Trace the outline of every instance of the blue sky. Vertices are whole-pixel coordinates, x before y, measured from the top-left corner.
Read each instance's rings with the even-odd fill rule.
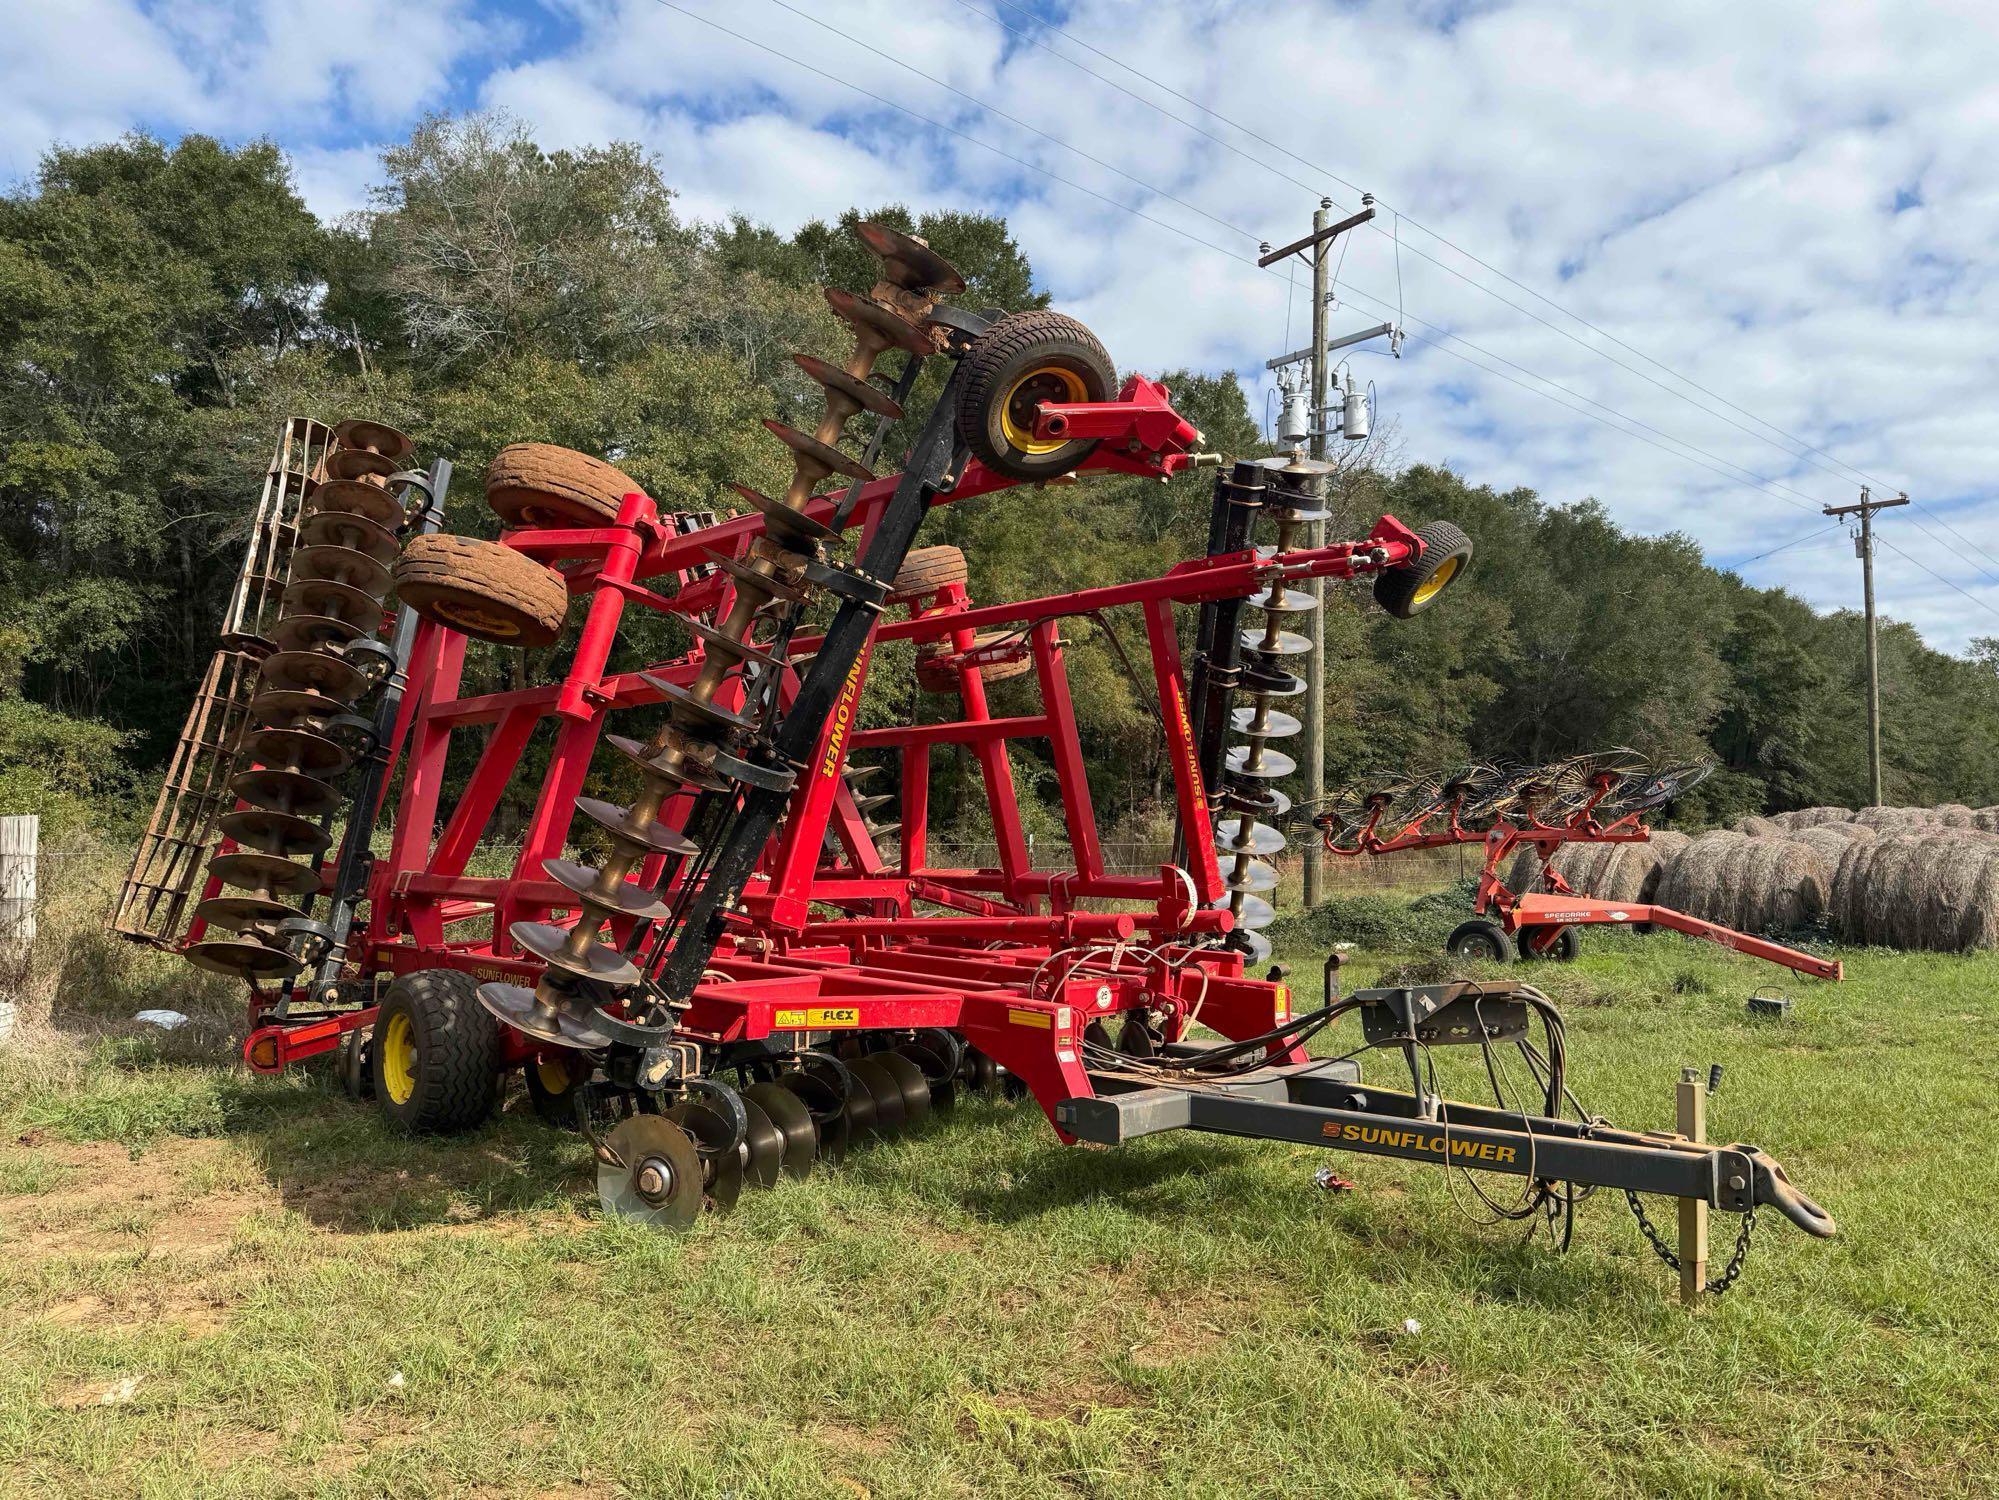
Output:
[[[1820,3],[1621,5],[1048,0],[507,0],[210,0],[16,0],[0,72],[0,174],[19,180],[49,142],[109,139],[130,128],[276,138],[292,154],[301,191],[328,217],[362,207],[378,154],[427,110],[506,107],[554,146],[633,138],[655,151],[693,218],[742,211],[779,226],[882,201],[1003,211],[1057,303],[1095,326],[1124,367],[1235,369],[1263,405],[1262,360],[1304,341],[1305,291],[1252,265],[1257,243],[1302,233],[1321,191],[1349,210],[1366,188],[1384,210],[1346,249],[1334,331],[1398,317],[1411,335],[1401,360],[1367,352],[1354,365],[1378,391],[1380,443],[1391,460],[1446,462],[1475,478],[1564,500],[1594,494],[1633,528],[1692,532],[1719,562],[1739,561],[1753,582],[1787,585],[1823,608],[1858,602],[1851,544],[1817,507],[1852,500],[1863,479],[1921,502],[1884,520],[1879,582],[1885,609],[1950,650],[1999,631],[1999,511],[1988,454],[1999,412],[1999,40],[1984,6]],[[925,126],[873,94],[950,128]]]

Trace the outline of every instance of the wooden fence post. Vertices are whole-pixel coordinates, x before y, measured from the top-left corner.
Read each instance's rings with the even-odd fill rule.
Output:
[[[38,815],[0,815],[0,954],[23,959],[34,940],[36,928],[37,860],[39,826]]]
[[[1680,1300],[1684,1306],[1696,1306],[1701,1302],[1705,1289],[1708,1257],[1709,1205],[1704,1201],[1682,1199],[1678,1206],[1678,1254],[1680,1262]],[[1677,1133],[1696,1143],[1705,1143],[1705,1088],[1697,1068],[1685,1067],[1676,1089]]]

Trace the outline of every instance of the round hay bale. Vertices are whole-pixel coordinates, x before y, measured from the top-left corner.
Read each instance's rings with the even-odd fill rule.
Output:
[[[1933,821],[1945,827],[1961,829],[1974,829],[1976,825],[1974,812],[1971,808],[1962,804],[1940,804],[1929,810]]]
[[[1818,923],[1825,914],[1832,866],[1814,846],[1790,837],[1751,839],[1745,848],[1732,853],[1726,869],[1733,883],[1734,925],[1743,931],[1786,933]]]
[[[1726,830],[1718,830],[1695,837],[1673,859],[1658,884],[1657,903],[1706,920],[1729,924],[1730,889],[1724,886],[1724,872],[1733,853],[1750,841],[1744,835]]]
[[[1692,841],[1689,835],[1672,830],[1654,831],[1648,844],[1634,847],[1643,853],[1646,863],[1635,894],[1628,899],[1638,902],[1651,903],[1658,900],[1658,891],[1667,868]]]
[[[1751,814],[1739,820],[1733,826],[1734,830],[1747,836],[1758,837],[1774,836],[1785,832],[1788,826],[1771,818]]]
[[[1834,823],[1850,822],[1854,815],[1851,809],[1827,806],[1813,806],[1772,815],[1770,820],[1786,830],[1797,830]]]
[[[1825,863],[1829,879],[1848,846],[1856,842],[1871,842],[1877,836],[1875,830],[1853,823],[1832,823],[1809,827],[1788,836],[1811,847]]]
[[[1929,831],[1892,832],[1870,843],[1852,843],[1835,871],[1833,916],[1836,931],[1849,941],[1900,948],[1952,951],[1999,946],[1999,838],[1976,832],[1941,833],[1928,824]]]
[[[1518,849],[1503,870],[1501,877],[1508,888],[1516,893],[1539,890],[1540,859],[1537,852],[1531,845]]]
[[[1882,806],[1863,808],[1852,815],[1852,821],[1879,830],[1907,831],[1916,826],[1935,823],[1930,809]]]
[[[1992,805],[1975,810],[1973,816],[1973,826],[1983,832],[1999,833],[1999,805]]]

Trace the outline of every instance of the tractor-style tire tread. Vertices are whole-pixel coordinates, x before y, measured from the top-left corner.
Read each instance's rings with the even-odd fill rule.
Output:
[[[1416,534],[1425,547],[1420,561],[1415,566],[1405,565],[1391,568],[1377,575],[1373,587],[1374,599],[1384,611],[1397,619],[1408,619],[1428,606],[1437,597],[1419,601],[1417,596],[1422,587],[1441,568],[1455,557],[1460,570],[1469,562],[1473,549],[1471,540],[1461,528],[1447,521],[1434,521],[1420,528]]]
[[[1096,440],[1067,442],[1045,454],[1031,454],[1010,446],[998,430],[997,411],[1018,380],[1041,364],[1060,364],[1082,375],[1088,400],[1109,401],[1117,390],[1116,368],[1106,348],[1084,324],[1063,314],[1045,310],[1016,312],[998,320],[979,336],[962,365],[956,416],[961,438],[984,465],[1010,478],[1040,482],[1072,472],[1096,449]]]
[[[933,594],[952,584],[964,585],[969,579],[968,565],[964,554],[959,548],[949,545],[936,545],[911,549],[895,578],[888,602],[904,603]]]
[[[586,526],[615,520],[625,494],[642,489],[630,477],[606,461],[581,452],[545,443],[513,443],[498,452],[487,469],[485,491],[489,507],[511,527],[547,527]]]
[[[961,686],[960,670],[947,659],[953,653],[941,648],[933,651],[919,652],[916,663],[916,675],[919,687],[931,693],[957,693]],[[1026,676],[1034,670],[1033,657],[1024,654],[1019,657],[981,663],[979,670],[980,679],[987,685]],[[1009,631],[992,631],[975,634],[973,650],[1007,638]]]
[[[475,638],[522,648],[551,645],[560,635],[570,598],[563,576],[507,546],[481,539],[438,533],[412,538],[394,567],[397,596],[420,615]]]
[[[473,1129],[487,1120],[496,1103],[502,1047],[499,1025],[478,999],[478,977],[455,970],[433,969],[399,976],[388,988],[376,1017],[372,1064],[375,1098],[392,1121],[416,1133],[448,1133]],[[407,1010],[415,1031],[418,1059],[410,1098],[398,1105],[384,1082],[384,1037],[396,1012]]]

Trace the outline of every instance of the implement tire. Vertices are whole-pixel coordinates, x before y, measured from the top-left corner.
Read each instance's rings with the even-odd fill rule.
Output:
[[[1453,523],[1439,521],[1423,526],[1417,534],[1424,547],[1418,563],[1391,568],[1376,577],[1373,588],[1376,603],[1391,616],[1406,620],[1430,606],[1446,588],[1463,577],[1474,551],[1469,537]]]
[[[1091,331],[1077,320],[1050,311],[1027,311],[1004,316],[981,334],[964,360],[956,413],[960,435],[979,460],[995,472],[1022,481],[1046,481],[1072,472],[1096,449],[1096,440],[1066,441],[1034,438],[1035,409],[1043,402],[1062,404],[1111,400],[1117,388],[1115,367],[1107,351]]]
[[[566,528],[598,526],[615,520],[625,494],[642,489],[631,478],[607,462],[577,451],[546,443],[516,443],[503,448],[493,459],[486,474],[485,491],[489,507],[510,527]]]
[[[473,1129],[487,1119],[496,1103],[501,1046],[498,1023],[477,998],[478,978],[458,971],[437,969],[400,976],[387,988],[374,1023],[371,1070],[376,1100],[390,1120],[412,1133],[442,1133]]]
[[[501,543],[439,533],[413,538],[393,568],[397,597],[422,616],[473,638],[523,648],[551,645],[560,635],[568,605],[568,588],[561,575]]]
[[[961,688],[960,669],[954,663],[955,652],[945,649],[920,652],[916,661],[915,673],[919,687],[931,693],[958,693]],[[1035,670],[1032,656],[1024,655],[984,662],[979,665],[979,676],[984,683],[991,684],[1025,676]],[[1011,633],[1003,630],[975,634],[973,650],[1007,640]]]
[[[952,584],[963,585],[968,581],[968,566],[963,552],[955,546],[937,545],[910,550],[895,578],[888,602],[905,603],[933,594]]]

